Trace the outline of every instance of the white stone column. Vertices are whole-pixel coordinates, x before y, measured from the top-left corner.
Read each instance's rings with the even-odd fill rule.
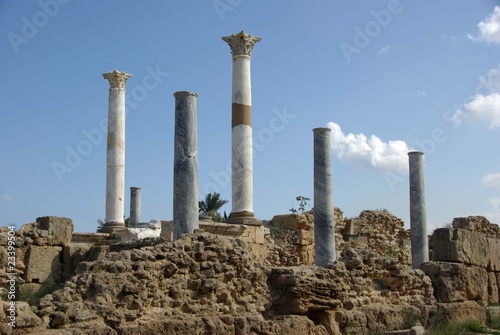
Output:
[[[105,225],[101,232],[111,232],[115,229],[125,227],[124,220],[124,201],[125,189],[124,185],[125,177],[125,83],[132,75],[117,70],[102,75],[110,82],[109,97],[108,122],[107,147],[107,162],[106,185],[106,208]]]
[[[409,152],[409,175],[410,197],[410,219],[412,267],[417,269],[423,263],[429,261],[429,254],[427,230],[425,197],[424,178],[424,153],[416,151],[414,152]]]
[[[129,227],[134,228],[136,227],[139,222],[140,224],[141,216],[141,188],[139,187],[130,187],[130,208]]]
[[[332,263],[336,260],[335,231],[332,173],[331,156],[330,128],[313,128],[314,136],[314,225],[315,247],[315,265],[325,267]]]
[[[229,219],[229,223],[244,224],[257,224],[254,217],[253,200],[252,122],[251,79],[250,68],[251,54],[254,44],[262,39],[261,38],[252,36],[243,31],[238,34],[222,38],[231,48],[233,64],[232,75],[232,209]]]
[[[185,91],[174,92],[175,103],[174,168],[173,203],[173,239],[176,240],[183,234],[191,234],[199,227],[198,194],[198,176],[197,117],[196,102],[198,94]]]

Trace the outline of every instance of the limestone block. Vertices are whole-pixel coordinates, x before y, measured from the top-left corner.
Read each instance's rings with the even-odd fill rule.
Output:
[[[491,304],[498,304],[499,300],[499,290],[497,280],[495,273],[489,271],[488,276],[488,303]]]
[[[25,280],[28,282],[39,283],[43,283],[49,278],[56,281],[61,279],[62,269],[62,264],[60,259],[61,255],[62,247],[56,246],[37,246],[31,245],[28,250],[26,257],[27,261],[26,263]]]
[[[310,311],[308,314],[308,318],[314,321],[315,324],[319,324],[324,326],[328,333],[332,335],[342,335],[338,322],[336,320],[336,311],[322,310],[318,310],[316,311]]]
[[[287,215],[277,215],[273,217],[272,221],[272,225],[282,227],[288,229],[304,229],[309,230],[313,229],[313,225],[314,219],[311,214],[289,214]]]
[[[227,224],[227,225],[230,229],[234,229],[237,227],[246,227],[244,231],[241,235],[241,239],[245,242],[248,243],[263,244],[264,242],[264,227],[262,226],[244,226],[231,224]]]
[[[499,303],[500,301],[500,272],[499,272],[495,273],[495,274],[497,281],[497,285],[499,292]]]
[[[341,305],[342,298],[348,290],[341,278],[335,276],[335,272],[330,269],[315,267],[290,267],[288,268],[273,268],[269,277],[269,282],[274,312],[281,314],[301,314],[303,315],[312,310],[323,310],[334,309]]]
[[[367,320],[366,315],[362,312],[353,310],[351,311],[346,311],[342,310],[335,313],[337,323],[338,323],[343,335],[344,334],[354,335],[361,334],[367,334]]]
[[[243,225],[231,224],[217,222],[211,221],[199,221],[199,228],[206,232],[214,234],[232,237],[243,237],[242,235],[246,236],[250,236],[250,230],[247,231]]]
[[[73,272],[77,266],[79,262],[86,260],[86,257],[92,245],[90,242],[86,244],[82,243],[75,244],[71,243],[70,245],[64,246],[62,254],[63,258],[63,272],[68,278]]]
[[[421,268],[431,279],[437,301],[445,303],[454,302],[460,302],[469,300],[484,301],[488,301],[488,275],[485,268],[474,266],[467,266],[463,264],[442,262],[430,262],[422,263]]]
[[[169,242],[173,241],[173,222],[171,221],[161,221],[161,232],[160,236],[164,238],[167,242]]]
[[[500,239],[492,238],[487,238],[489,246],[490,246],[490,253],[491,257],[489,259],[488,268],[491,272],[492,271],[500,272]]]
[[[299,229],[298,231],[297,229],[298,239],[298,244],[301,246],[310,245],[314,245],[314,232],[313,230],[309,230]]]
[[[409,305],[396,305],[376,303],[363,306],[359,308],[366,316],[367,320],[367,328],[373,330],[382,328],[389,329],[402,329],[403,327],[405,315],[413,314],[420,316],[420,312],[417,307]]]
[[[448,321],[451,324],[456,323],[460,323],[469,320],[475,320],[484,325],[486,321],[486,308],[472,301],[464,301],[466,302],[443,303],[437,303],[437,315]]]
[[[491,261],[491,255],[490,246],[486,237],[478,233],[472,232],[458,228],[442,228],[434,230],[433,239],[435,242],[436,240],[432,254],[432,260],[436,261],[455,262],[478,266],[487,268]]]
[[[69,244],[71,240],[74,227],[71,219],[62,217],[47,216],[45,217],[40,217],[36,219],[38,229],[48,231],[47,242],[48,245],[65,245]]]
[[[305,245],[303,246],[299,246],[297,247],[297,251],[301,264],[306,266],[309,265],[314,265],[315,261],[314,256],[314,245]]]
[[[453,228],[462,228],[467,230],[476,232],[480,233],[485,236],[490,237],[495,237],[500,240],[500,227],[497,225],[489,222],[485,217],[481,216],[469,216],[465,217],[454,218],[452,224]]]

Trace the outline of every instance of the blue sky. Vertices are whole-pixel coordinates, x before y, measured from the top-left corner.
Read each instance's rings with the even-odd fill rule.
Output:
[[[142,221],[172,218],[174,92],[184,90],[198,92],[199,194],[218,190],[229,201],[231,196],[228,168],[231,158],[231,49],[220,38],[243,30],[263,39],[253,49],[252,82],[254,145],[254,208],[257,218],[270,219],[273,215],[288,213],[298,195],[313,198],[313,128],[331,126],[334,203],[349,217],[357,216],[364,209],[387,209],[409,224],[409,203],[407,151],[414,149],[425,151],[427,218],[430,230],[450,222],[455,216],[484,215],[494,222],[500,222],[500,156],[496,154],[500,140],[500,1],[445,0],[441,1],[270,1],[230,0],[200,1],[85,1],[71,0],[11,1],[0,1],[0,69],[2,76],[0,127],[0,201],[1,225],[32,223],[38,216],[55,215],[73,218],[77,231],[95,231],[97,218],[104,218],[105,196],[106,145],[100,125],[107,117],[109,83],[100,75],[115,69],[133,74],[127,85],[126,155],[126,213],[128,217],[130,186],[142,186]],[[223,208],[230,213],[230,203]]]

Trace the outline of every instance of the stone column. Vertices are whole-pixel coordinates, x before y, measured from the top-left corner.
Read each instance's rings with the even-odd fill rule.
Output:
[[[198,94],[184,91],[174,92],[175,102],[175,117],[174,182],[173,207],[173,240],[177,239],[183,234],[192,234],[199,226],[198,195],[198,174],[197,143],[197,120],[196,102]]]
[[[125,191],[124,187],[125,173],[125,83],[132,75],[115,70],[115,71],[103,74],[103,77],[110,82],[109,97],[108,122],[107,147],[107,162],[106,185],[106,209],[105,224],[102,232],[111,232],[115,229],[125,227],[124,220],[124,195]]]
[[[424,177],[424,153],[415,151],[416,152],[409,152],[409,175],[410,197],[410,219],[412,267],[417,269],[423,263],[429,261],[429,255],[427,229],[425,200]]]
[[[314,136],[314,225],[315,247],[315,265],[325,267],[332,263],[336,260],[335,233],[334,207],[333,200],[332,172],[331,159],[330,128],[313,128]]]
[[[252,124],[251,81],[250,68],[251,54],[254,44],[262,39],[261,38],[252,36],[243,31],[238,34],[222,38],[231,48],[233,64],[232,75],[232,209],[229,219],[229,223],[244,224],[256,224],[253,207],[253,173],[252,150]]]
[[[141,219],[141,188],[139,187],[130,187],[131,194],[130,199],[130,209],[129,226],[135,228],[140,221]]]

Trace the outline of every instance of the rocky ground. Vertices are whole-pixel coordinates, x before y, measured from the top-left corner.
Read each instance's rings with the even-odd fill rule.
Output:
[[[465,249],[473,238],[487,234],[484,244],[493,246],[498,233],[498,226],[476,219],[458,220],[454,227],[436,234],[449,234],[448,251],[455,245],[461,253],[444,254],[438,247],[435,254],[445,259],[427,263],[421,269],[413,269],[405,262],[407,255],[403,242],[406,234],[400,220],[381,211],[364,211],[353,223],[346,220],[339,224],[339,256],[336,263],[329,268],[311,266],[312,214],[273,219],[263,252],[258,253],[240,239],[220,236],[200,231],[170,243],[159,237],[103,246],[97,246],[78,256],[83,259],[61,288],[43,297],[35,307],[22,302],[17,303],[17,328],[6,327],[8,302],[4,301],[0,313],[1,334],[232,334],[309,334],[364,335],[421,325],[426,326],[438,319],[457,321],[469,317],[484,323],[487,319],[485,306],[495,296],[490,278],[496,283],[498,271],[492,249],[484,251],[488,257],[477,257],[471,248]],[[18,238],[20,253],[29,255],[40,248],[64,248],[69,236],[57,225],[64,220],[42,220],[20,230],[23,238]],[[461,254],[472,255],[471,264],[452,261]],[[23,264],[23,277],[29,280],[28,267]],[[54,240],[53,234],[65,235],[65,241]],[[60,272],[61,265],[56,257],[53,263]],[[476,281],[482,274],[487,284]],[[453,239],[462,235],[468,238],[463,240]],[[416,334],[424,328],[417,328],[411,334]],[[398,248],[398,253],[386,252]]]

